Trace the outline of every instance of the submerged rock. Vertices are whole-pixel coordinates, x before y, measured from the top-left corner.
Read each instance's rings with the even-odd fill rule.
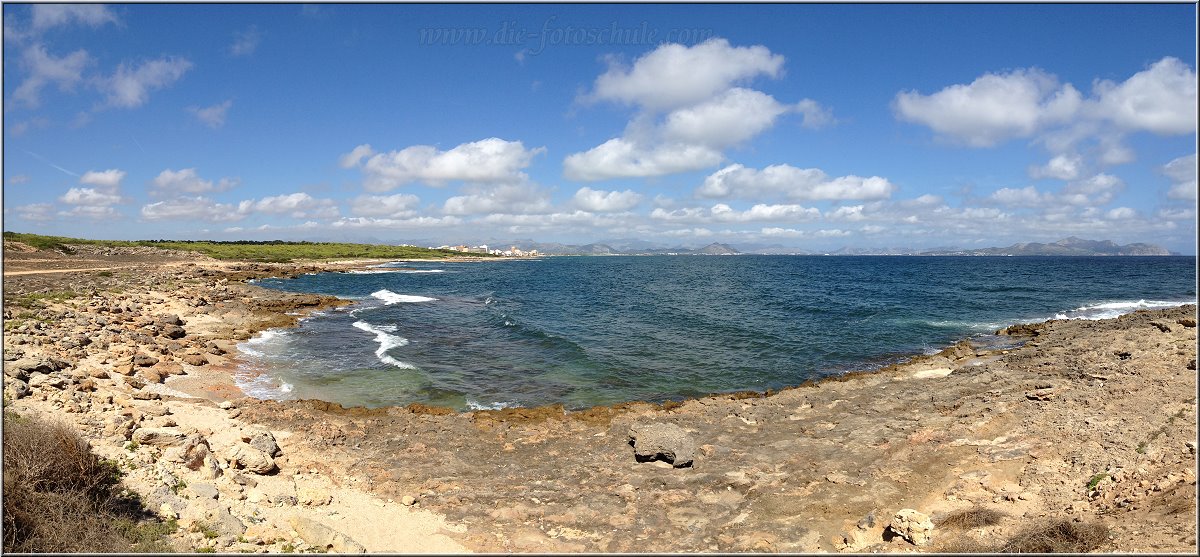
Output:
[[[690,435],[677,425],[666,423],[656,424],[635,424],[630,427],[628,434],[629,442],[633,445],[636,459],[640,462],[655,460],[662,460],[670,463],[676,468],[690,466],[693,462],[695,451],[695,444]]]

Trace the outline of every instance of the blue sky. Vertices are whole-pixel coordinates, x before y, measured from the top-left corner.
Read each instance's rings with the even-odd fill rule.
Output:
[[[988,246],[1068,237],[1152,242],[1189,255],[1196,252],[1196,6],[1172,5],[297,5],[4,5],[4,229],[97,238],[290,239],[449,243],[525,238],[570,243],[634,237],[669,245],[773,244],[812,250],[858,247]]]

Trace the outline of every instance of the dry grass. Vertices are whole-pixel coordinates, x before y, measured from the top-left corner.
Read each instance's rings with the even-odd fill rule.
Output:
[[[1096,523],[1079,523],[1061,519],[1042,524],[1028,527],[1018,532],[1002,544],[989,544],[970,539],[963,539],[940,546],[937,550],[942,553],[960,554],[973,553],[1085,553],[1095,551],[1109,542],[1109,531],[1107,527]]]
[[[92,453],[89,444],[65,426],[40,422],[5,412],[3,430],[3,551],[45,553],[163,551],[171,549],[161,541],[165,533],[146,539],[147,527],[166,530],[144,511],[136,499],[123,495],[117,467]]]
[[[999,511],[983,507],[972,507],[974,508],[952,512],[937,523],[938,528],[972,529],[995,525],[1008,515]]]

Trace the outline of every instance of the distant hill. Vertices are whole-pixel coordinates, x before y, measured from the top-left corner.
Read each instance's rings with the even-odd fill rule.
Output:
[[[702,248],[689,252],[694,254],[709,255],[735,255],[740,253],[738,250],[729,245],[715,242]]]
[[[1098,241],[1081,239],[1074,236],[1048,244],[1035,242],[1027,243],[1019,243],[1006,247],[995,247],[975,249],[944,249],[924,251],[920,255],[982,255],[1025,256],[1129,256],[1170,255],[1169,251],[1157,245],[1142,243],[1134,243],[1126,245],[1119,245],[1109,240]]]

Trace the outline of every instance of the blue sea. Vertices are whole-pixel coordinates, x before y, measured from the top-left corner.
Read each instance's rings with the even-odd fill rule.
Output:
[[[470,262],[394,262],[364,272],[312,274],[292,279],[262,279],[258,285],[289,291],[329,294],[354,300],[354,305],[313,314],[294,328],[267,331],[240,345],[239,386],[254,397],[280,399],[320,399],[348,405],[375,407],[418,402],[464,409],[497,408],[561,403],[572,409],[637,400],[664,401],[721,392],[774,389],[852,370],[869,370],[922,353],[931,353],[967,337],[987,341],[994,330],[1012,324],[1057,318],[1101,319],[1144,308],[1168,307],[1196,301],[1196,259],[1184,257],[604,256]]]

